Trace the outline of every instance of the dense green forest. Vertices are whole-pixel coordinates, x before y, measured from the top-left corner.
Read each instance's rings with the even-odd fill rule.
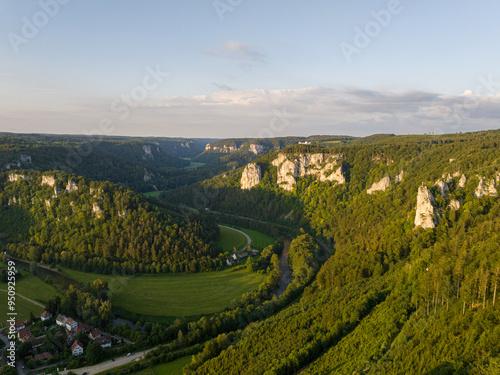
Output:
[[[59,263],[76,269],[106,273],[114,271],[125,273],[146,272],[190,272],[207,271],[221,267],[222,261],[213,245],[218,233],[218,227],[212,219],[202,216],[186,218],[152,206],[141,196],[129,189],[109,182],[98,182],[62,172],[49,172],[17,171],[2,174],[0,178],[0,213],[2,217],[0,231],[10,235],[5,240],[9,254],[33,261],[49,264]]]
[[[497,296],[500,273],[500,189],[500,131],[434,136],[407,136],[379,135],[325,148],[317,145],[298,145],[255,159],[262,171],[260,183],[249,190],[241,190],[240,183],[243,167],[190,187],[177,190],[161,198],[193,206],[193,195],[204,196],[203,204],[214,211],[298,227],[332,245],[335,252],[321,268],[298,302],[273,317],[247,327],[232,344],[216,351],[202,363],[197,359],[189,374],[291,374],[301,371],[308,374],[350,374],[354,373],[415,374],[497,374],[500,362],[500,310]],[[290,160],[309,154],[342,155],[341,162],[345,183],[320,181],[312,176],[297,177],[292,191],[284,191],[277,183],[278,168],[271,163],[283,152]],[[426,229],[415,225],[418,187],[426,187],[433,198],[431,202],[435,227]],[[392,183],[383,190],[368,194],[367,189],[387,176]],[[291,247],[289,263],[294,269],[294,253]]]

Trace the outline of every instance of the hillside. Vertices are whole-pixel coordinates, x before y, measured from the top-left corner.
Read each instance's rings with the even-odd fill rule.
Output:
[[[221,261],[217,259],[218,252],[211,244],[218,236],[218,227],[211,219],[191,216],[187,222],[181,217],[151,206],[144,198],[127,188],[108,182],[99,182],[57,171],[43,173],[21,170],[0,174],[0,232],[5,232],[4,241],[10,254],[27,260],[53,264],[61,264],[76,269],[106,273],[116,271],[124,273],[147,272],[153,273],[166,272],[194,272],[219,268]]]
[[[214,339],[184,372],[199,374],[285,374],[302,372],[307,374],[356,373],[419,374],[496,374],[500,361],[500,319],[497,289],[500,276],[500,149],[500,130],[476,133],[435,136],[382,136],[356,143],[327,148],[310,145],[298,145],[255,159],[251,164],[200,183],[197,187],[181,189],[164,198],[189,204],[188,196],[202,194],[209,209],[267,221],[270,230],[278,223],[302,228],[332,245],[334,253],[324,264],[297,304],[291,305],[272,317],[238,331],[236,341],[222,344]]]

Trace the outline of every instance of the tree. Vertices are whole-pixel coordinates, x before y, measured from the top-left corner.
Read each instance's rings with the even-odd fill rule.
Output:
[[[87,346],[86,353],[86,358],[88,362],[94,363],[98,363],[104,356],[104,351],[102,347],[97,343],[91,343],[91,344]]]

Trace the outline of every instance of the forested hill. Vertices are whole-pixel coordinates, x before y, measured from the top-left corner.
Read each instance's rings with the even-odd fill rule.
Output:
[[[40,171],[59,170],[84,176],[96,180],[106,180],[129,186],[140,191],[151,191],[157,189],[161,190],[169,186],[168,181],[165,177],[167,168],[180,168],[190,165],[188,161],[173,156],[164,150],[190,149],[200,149],[199,145],[192,141],[181,141],[161,142],[142,139],[105,137],[101,139],[91,137],[77,136],[7,134],[0,134],[0,171],[6,171],[16,169],[32,169]]]
[[[1,238],[6,245],[9,253],[27,260],[52,264],[57,263],[81,270],[108,273],[114,271],[127,273],[144,272],[193,272],[210,270],[219,267],[221,262],[217,257],[218,252],[212,245],[218,234],[218,228],[214,221],[201,217],[193,218],[188,222],[181,218],[159,210],[149,205],[145,199],[130,189],[108,182],[99,182],[58,171],[40,173],[32,171],[20,170],[0,174],[0,226]]]
[[[214,211],[231,212],[258,220],[300,226],[333,246],[334,253],[320,269],[312,285],[305,290],[299,302],[284,309],[275,316],[251,325],[242,332],[234,345],[208,346],[185,373],[206,374],[295,374],[499,374],[500,370],[500,305],[497,294],[500,278],[500,131],[431,136],[378,137],[371,142],[324,148],[307,145],[294,146],[255,160],[246,166],[201,183],[193,193],[194,187],[173,192],[169,198],[188,203],[191,194],[204,194],[207,207]]]

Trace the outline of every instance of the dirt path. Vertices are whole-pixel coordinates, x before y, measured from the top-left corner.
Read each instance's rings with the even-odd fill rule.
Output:
[[[281,255],[280,260],[279,267],[282,274],[278,284],[278,288],[276,292],[276,296],[279,297],[282,295],[290,283],[294,280],[290,269],[288,265],[288,255],[290,244],[290,240],[286,239],[284,241],[284,248]]]
[[[220,225],[220,224],[217,226],[221,227],[236,231],[237,232],[238,232],[245,236],[247,240],[247,244],[243,250],[245,250],[250,247],[251,243],[251,238],[247,234],[240,230],[228,226]]]
[[[43,308],[45,308],[45,306],[40,303],[26,297],[16,292],[16,296],[17,296],[26,300],[34,304]],[[2,292],[8,292],[7,290],[1,289],[0,290]]]

